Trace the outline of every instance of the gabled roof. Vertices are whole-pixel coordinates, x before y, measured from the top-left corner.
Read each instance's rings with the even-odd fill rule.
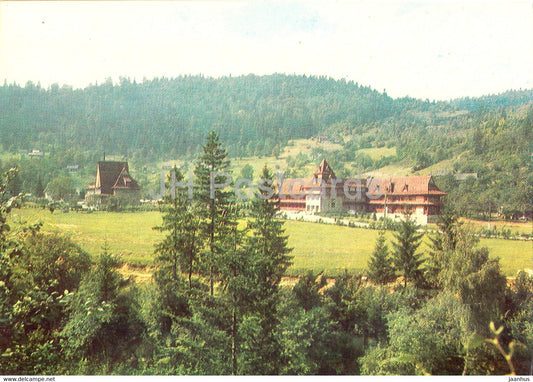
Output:
[[[375,186],[379,185],[379,189],[381,193],[385,193],[388,195],[408,195],[437,194],[443,195],[447,193],[439,190],[435,184],[431,175],[424,176],[395,177],[372,179],[369,184],[369,193],[374,194],[379,193]]]
[[[336,178],[335,174],[330,166],[325,159],[323,159],[320,164],[318,168],[314,171],[313,177],[316,181],[321,180],[326,181],[324,182],[329,183],[331,180]]]
[[[122,188],[138,190],[140,189],[137,183],[133,180],[129,174],[128,162],[102,161],[98,161],[96,178],[95,189],[100,189],[102,194],[113,195],[113,188]]]
[[[128,171],[127,166],[122,169],[122,170],[115,183],[112,188],[115,189],[119,188],[120,189],[125,189],[140,190],[140,186],[137,183],[130,175]]]

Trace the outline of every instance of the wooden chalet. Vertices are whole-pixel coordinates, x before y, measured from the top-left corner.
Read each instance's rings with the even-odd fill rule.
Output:
[[[137,196],[141,188],[138,184],[132,177],[129,172],[128,162],[108,161],[98,161],[95,182],[88,187],[86,191],[86,199],[100,199],[111,196],[115,196],[123,194],[127,194],[133,196]]]

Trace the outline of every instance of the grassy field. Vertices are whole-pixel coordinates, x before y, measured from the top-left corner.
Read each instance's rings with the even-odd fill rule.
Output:
[[[89,214],[80,212],[74,212],[64,213],[56,210],[52,215],[48,210],[26,208],[19,210],[14,210],[11,215],[11,220],[16,223],[30,223],[39,221],[43,222],[43,231],[50,232],[65,233],[71,236],[73,240],[92,255],[100,254],[105,244],[111,252],[118,255],[128,263],[137,266],[151,265],[154,245],[164,236],[151,228],[161,223],[161,214],[157,212],[127,213],[119,213],[97,212]]]
[[[152,266],[154,244],[161,240],[162,234],[151,228],[161,223],[160,212],[120,213],[96,212],[91,214],[71,212],[67,213],[57,211],[52,214],[47,210],[26,208],[21,210],[15,210],[10,219],[16,225],[25,222],[29,223],[40,221],[44,222],[43,231],[66,233],[83,248],[93,255],[100,253],[106,242],[110,251],[118,255],[127,263],[133,266]],[[294,258],[288,273],[292,275],[300,274],[309,269],[316,271],[324,270],[330,275],[335,275],[346,269],[350,271],[360,271],[365,268],[379,231],[367,229],[293,221],[287,221],[285,225]],[[533,259],[532,242],[497,239],[481,239],[481,245],[489,248],[491,256],[500,258],[503,271],[508,276],[514,276],[519,269],[533,268]],[[427,249],[425,241],[420,248],[422,252]],[[392,238],[392,233],[387,231],[387,239]]]
[[[320,143],[316,140],[310,139],[297,139],[289,141],[289,145],[283,149],[278,158],[271,156],[231,158],[231,169],[234,175],[238,175],[241,169],[246,165],[251,165],[254,170],[254,175],[257,179],[265,164],[272,170],[279,170],[284,171],[288,169],[287,158],[290,156],[294,157],[300,153],[310,156],[313,148],[320,148],[327,151],[340,150],[342,145],[329,142],[324,142]],[[380,148],[378,149],[367,149],[372,157],[380,157],[391,152],[395,153],[395,149]],[[158,163],[158,168],[165,166],[182,165],[185,163],[180,160],[172,160]],[[316,163],[310,163],[302,170],[307,176],[311,176],[316,167]]]
[[[356,152],[356,153],[360,153],[368,155],[368,156],[374,160],[377,160],[382,158],[383,157],[388,156],[392,156],[396,155],[396,148],[394,147],[389,148],[385,147],[380,147],[382,148],[371,148],[361,149]]]
[[[303,270],[312,269],[316,271],[324,270],[329,274],[336,274],[346,269],[350,271],[360,271],[365,268],[379,232],[368,229],[291,221],[287,221],[286,230],[289,236],[289,243],[294,249],[292,254],[294,255],[293,266],[289,270],[289,274],[299,274]],[[514,276],[518,270],[526,268],[533,268],[533,242],[497,239],[480,239],[480,245],[489,248],[491,257],[499,257],[503,272],[508,276]],[[428,241],[426,236],[419,250],[428,251]],[[389,241],[393,237],[393,232],[387,232],[386,236]]]

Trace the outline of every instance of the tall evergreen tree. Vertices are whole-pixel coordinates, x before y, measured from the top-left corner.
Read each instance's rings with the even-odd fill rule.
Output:
[[[168,232],[167,236],[156,247],[157,261],[160,269],[155,273],[156,282],[161,285],[170,281],[174,282],[178,281],[180,271],[188,276],[189,289],[192,289],[192,276],[195,265],[198,259],[198,239],[199,221],[188,197],[186,191],[182,188],[176,188],[174,183],[183,181],[183,174],[174,166],[173,173],[170,177],[170,189],[163,199],[163,203],[160,209],[163,214],[163,222],[161,226],[154,227],[154,229],[164,232]]]
[[[243,247],[244,232],[239,230],[237,226],[233,225],[228,236],[230,240],[229,244],[219,256],[219,268],[222,291],[222,300],[224,300],[231,311],[230,316],[231,323],[229,331],[229,337],[231,341],[231,366],[232,374],[235,375],[239,373],[239,357],[241,348],[241,344],[239,332],[241,323],[245,314],[249,311],[249,297],[252,292],[251,281],[249,277],[250,271],[253,266],[249,257]]]
[[[394,268],[400,275],[404,277],[404,286],[407,286],[407,281],[419,281],[423,272],[420,266],[426,261],[422,258],[422,254],[417,254],[416,252],[420,244],[423,233],[417,233],[418,226],[410,217],[410,215],[406,215],[404,220],[400,224],[398,229],[394,236],[395,238],[395,242],[393,242],[394,251],[392,255],[393,259]]]
[[[200,226],[200,234],[206,244],[200,254],[201,270],[209,278],[211,295],[214,295],[214,283],[219,276],[220,256],[232,245],[231,234],[236,223],[233,191],[221,187],[217,189],[216,185],[224,184],[229,180],[222,173],[229,174],[229,163],[226,150],[224,149],[216,132],[212,131],[208,134],[206,143],[203,147],[203,151],[195,168],[194,173],[196,177],[196,193],[195,197],[199,208],[198,214],[202,220]]]
[[[279,284],[286,269],[291,263],[290,249],[287,242],[288,238],[285,234],[283,227],[283,222],[276,218],[278,207],[275,201],[276,197],[272,188],[273,177],[266,165],[261,172],[259,187],[251,204],[248,226],[252,234],[247,237],[247,251],[252,260],[249,279],[253,288],[252,295],[251,314],[256,317],[259,330],[256,334],[248,354],[256,361],[244,372],[258,374],[275,374],[279,368],[275,360],[279,358],[281,348],[275,336],[276,328],[278,324]]]
[[[386,245],[385,232],[381,231],[377,240],[375,247],[368,264],[368,275],[370,280],[378,284],[385,284],[391,281],[395,278],[394,271],[389,253],[388,246]]]

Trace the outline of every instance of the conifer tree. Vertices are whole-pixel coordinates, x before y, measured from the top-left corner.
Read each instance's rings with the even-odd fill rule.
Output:
[[[417,254],[416,252],[420,244],[423,233],[419,234],[417,231],[418,227],[413,220],[411,220],[410,215],[406,215],[404,220],[400,222],[397,232],[394,236],[396,241],[393,244],[394,250],[392,254],[393,260],[394,268],[400,275],[404,277],[404,286],[406,286],[408,281],[419,281],[422,275],[422,270],[420,267],[425,260],[421,258],[423,254]]]
[[[252,234],[247,239],[247,251],[252,260],[252,265],[248,279],[251,284],[251,312],[258,320],[259,331],[253,342],[254,346],[250,351],[256,361],[251,369],[245,372],[257,374],[275,374],[278,368],[275,360],[279,359],[280,347],[275,337],[275,330],[279,322],[277,313],[279,300],[279,284],[286,269],[291,263],[290,249],[287,244],[288,237],[284,233],[283,222],[276,218],[276,214],[279,210],[276,201],[276,196],[272,187],[273,176],[266,165],[261,172],[259,187],[251,204],[248,226]]]
[[[200,235],[206,245],[200,253],[201,271],[209,278],[210,286],[210,295],[214,294],[214,281],[219,277],[220,257],[232,243],[231,235],[232,227],[236,225],[236,210],[234,206],[234,199],[232,190],[213,187],[213,185],[220,185],[226,183],[228,179],[220,173],[229,173],[229,163],[226,150],[224,149],[216,132],[212,131],[208,135],[206,143],[203,147],[203,151],[195,168],[194,173],[196,177],[196,193],[195,197],[198,207],[198,213],[201,220]]]
[[[291,263],[291,256],[288,255],[291,250],[288,246],[288,236],[286,236],[283,227],[284,222],[276,218],[276,215],[279,210],[276,200],[277,196],[274,192],[272,184],[274,177],[266,165],[262,171],[259,185],[259,189],[251,203],[250,218],[248,226],[253,235],[249,237],[248,244],[250,251],[254,254],[257,271],[258,281],[266,294],[275,294],[282,276],[287,268]]]
[[[183,175],[175,166],[173,170],[174,176],[170,176],[171,185],[171,189],[165,196],[163,200],[163,204],[160,209],[163,214],[163,222],[161,226],[154,227],[154,229],[164,232],[168,232],[167,236],[156,247],[157,260],[159,268],[155,275],[156,281],[160,286],[170,281],[174,283],[178,281],[180,271],[188,276],[189,289],[192,289],[192,276],[197,259],[198,251],[198,237],[199,221],[188,197],[186,191],[182,188],[176,188],[174,183],[183,181]]]
[[[249,310],[248,304],[249,297],[253,292],[250,276],[250,271],[254,268],[250,258],[243,247],[244,232],[239,230],[237,225],[233,225],[228,236],[228,245],[225,249],[219,256],[219,269],[222,291],[222,298],[230,309],[231,323],[229,331],[229,337],[231,341],[231,368],[233,376],[238,374],[239,368],[238,362],[241,346],[239,333],[240,325],[244,316]]]
[[[378,284],[385,284],[391,281],[395,278],[394,271],[389,253],[388,246],[386,245],[385,232],[381,231],[378,238],[372,255],[368,264],[368,275],[370,280]]]

